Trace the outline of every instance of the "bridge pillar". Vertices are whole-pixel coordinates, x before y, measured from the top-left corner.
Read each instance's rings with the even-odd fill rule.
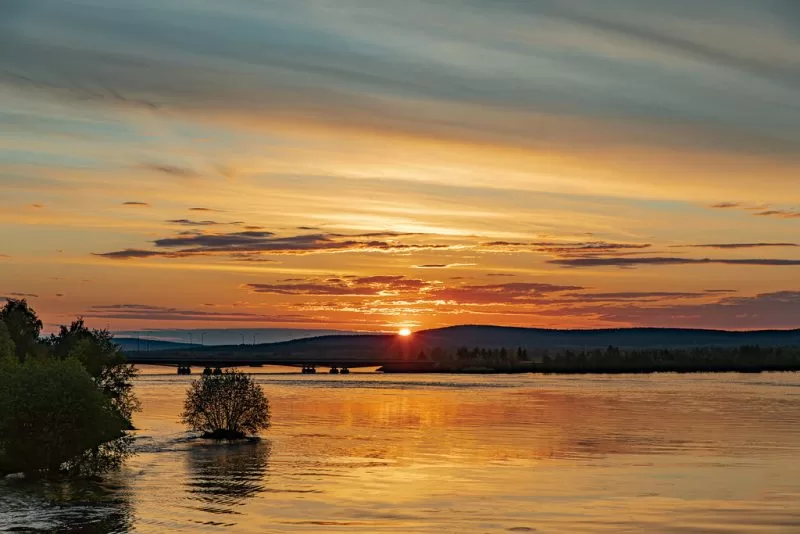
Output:
[[[339,374],[339,371],[337,367],[331,367],[329,373],[332,374]]]
[[[350,374],[350,370],[346,367],[342,367],[339,373],[342,374]]]
[[[316,369],[314,364],[304,364],[302,370],[302,374],[314,374],[316,373]]]

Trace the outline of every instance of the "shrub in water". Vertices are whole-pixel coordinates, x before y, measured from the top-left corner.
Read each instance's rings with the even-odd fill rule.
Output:
[[[198,380],[193,381],[187,394],[181,420],[193,430],[203,432],[204,437],[215,439],[242,439],[248,434],[254,434],[269,427],[270,423],[269,403],[260,386],[256,384],[250,376],[236,371],[227,371],[219,375],[204,375]]]

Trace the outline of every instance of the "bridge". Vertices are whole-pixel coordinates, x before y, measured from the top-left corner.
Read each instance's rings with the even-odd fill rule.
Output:
[[[210,372],[221,372],[221,369],[237,367],[259,367],[267,365],[300,367],[303,373],[315,373],[318,366],[330,368],[332,373],[342,372],[346,374],[350,369],[376,367],[380,367],[390,364],[395,368],[408,366],[409,370],[423,370],[428,367],[435,368],[434,362],[417,361],[407,357],[404,353],[388,350],[375,350],[374,346],[367,350],[359,350],[354,347],[327,347],[323,349],[318,347],[301,346],[297,343],[292,344],[232,346],[212,346],[152,351],[125,351],[124,355],[129,363],[178,367],[178,374],[189,374],[191,367],[201,367]]]

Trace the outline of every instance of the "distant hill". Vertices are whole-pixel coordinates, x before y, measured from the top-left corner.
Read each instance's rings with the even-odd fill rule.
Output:
[[[731,346],[750,345],[777,346],[800,345],[800,329],[792,330],[731,331],[717,330],[658,328],[632,328],[577,330],[564,330],[471,325],[465,325],[417,332],[414,336],[420,338],[426,345],[457,348],[461,346],[493,348],[512,347],[557,349],[562,348],[602,348],[610,345],[621,348],[680,348],[702,346]]]
[[[759,345],[763,347],[800,346],[800,330],[731,331],[688,329],[634,328],[583,330],[560,330],[473,325],[466,325],[414,332],[408,339],[390,334],[364,335],[333,335],[256,345],[192,346],[192,358],[207,357],[223,360],[254,359],[265,362],[291,359],[322,362],[345,358],[349,360],[379,362],[383,360],[396,358],[401,355],[416,355],[420,350],[428,353],[437,347],[445,351],[454,351],[461,347],[492,349],[521,347],[530,350],[544,349],[553,350],[602,348],[610,346],[626,349],[659,348],[684,348],[705,346],[730,347],[745,345]],[[163,358],[171,351],[186,353],[190,345],[164,343]],[[162,357],[152,353],[156,348],[151,344],[148,359]],[[136,350],[126,339],[127,350]]]
[[[256,343],[265,344],[328,335],[357,335],[356,332],[320,329],[276,328],[225,328],[221,329],[161,329],[134,331],[120,331],[115,333],[115,340],[125,350],[142,351],[155,350],[186,349],[192,347],[209,346],[252,345]]]
[[[199,346],[199,345],[166,341],[123,337],[114,337],[114,342],[121,347],[122,351],[150,351],[171,350],[186,349]]]

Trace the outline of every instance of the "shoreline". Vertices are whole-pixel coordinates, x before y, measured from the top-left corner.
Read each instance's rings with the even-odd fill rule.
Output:
[[[409,366],[403,369],[393,366],[383,366],[375,371],[385,374],[527,374],[558,375],[599,375],[672,373],[680,374],[717,373],[757,374],[768,372],[777,372],[788,373],[800,371],[800,366],[793,365],[791,366],[767,366],[755,368],[749,367],[722,366],[714,367],[679,367],[641,368],[566,368],[516,367],[504,369],[468,369],[438,368],[416,368]]]

